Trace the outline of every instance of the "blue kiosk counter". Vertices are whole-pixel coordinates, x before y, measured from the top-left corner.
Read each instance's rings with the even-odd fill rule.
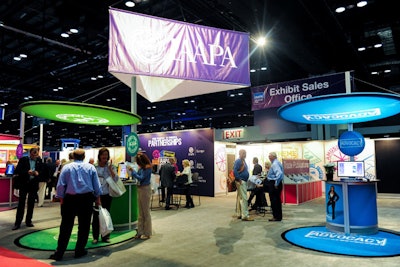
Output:
[[[126,188],[126,192],[122,196],[113,198],[111,207],[110,212],[115,230],[124,230],[128,229],[131,230],[136,228],[137,221],[138,217],[137,189],[136,183],[129,182],[125,182],[124,184]]]
[[[363,234],[374,234],[378,232],[377,201],[377,181],[370,181],[366,182],[361,180],[351,179],[343,179],[340,181],[326,181],[326,227],[332,231],[341,232],[348,234],[352,233]]]

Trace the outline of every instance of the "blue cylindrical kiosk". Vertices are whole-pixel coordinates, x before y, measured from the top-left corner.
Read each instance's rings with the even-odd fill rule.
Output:
[[[353,179],[349,179],[345,181],[326,181],[326,227],[333,231],[348,233],[367,234],[374,234],[378,232],[377,199],[377,181],[366,182]],[[333,191],[337,194],[337,200],[332,199],[334,194]]]

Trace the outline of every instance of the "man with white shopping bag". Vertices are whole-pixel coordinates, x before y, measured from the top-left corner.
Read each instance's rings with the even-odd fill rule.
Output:
[[[56,251],[49,258],[57,261],[62,260],[63,256],[68,244],[74,224],[75,216],[78,216],[78,229],[77,240],[75,248],[75,258],[79,258],[88,254],[85,249],[88,239],[91,221],[93,205],[94,200],[97,205],[101,205],[100,196],[102,192],[98,176],[95,167],[88,163],[84,163],[85,153],[84,149],[76,149],[73,153],[74,161],[66,165],[62,168],[56,188],[57,192],[57,196],[60,200],[61,208],[61,221],[57,247]]]

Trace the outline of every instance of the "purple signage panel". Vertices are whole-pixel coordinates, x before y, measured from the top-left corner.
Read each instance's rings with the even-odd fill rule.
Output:
[[[198,129],[193,130],[166,132],[142,134],[139,135],[140,145],[140,150],[146,153],[153,163],[158,163],[160,157],[176,156],[178,166],[180,171],[183,171],[182,160],[186,159],[190,160],[192,173],[197,172],[199,173],[199,194],[203,196],[214,196],[214,131],[211,129]]]
[[[149,76],[156,76],[186,80],[209,81],[250,86],[249,66],[249,34],[191,24],[120,10],[110,9],[109,64],[109,71],[113,72]]]
[[[278,83],[255,87],[251,88],[252,94],[252,111],[258,110],[282,106],[282,105],[310,98],[317,96],[329,94],[344,93],[346,92],[345,85],[345,73],[338,73],[340,74],[335,74],[286,82]],[[351,73],[351,77],[353,77],[353,73]]]

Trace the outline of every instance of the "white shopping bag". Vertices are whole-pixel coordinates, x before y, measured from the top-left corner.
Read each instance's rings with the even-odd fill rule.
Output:
[[[126,191],[125,185],[124,185],[122,181],[118,178],[117,182],[116,183],[112,177],[107,177],[106,180],[109,186],[109,195],[113,197],[118,197],[123,195]]]
[[[99,216],[100,232],[102,237],[106,236],[107,235],[113,231],[114,229],[112,221],[110,214],[107,209],[106,209],[101,206],[99,206]]]

